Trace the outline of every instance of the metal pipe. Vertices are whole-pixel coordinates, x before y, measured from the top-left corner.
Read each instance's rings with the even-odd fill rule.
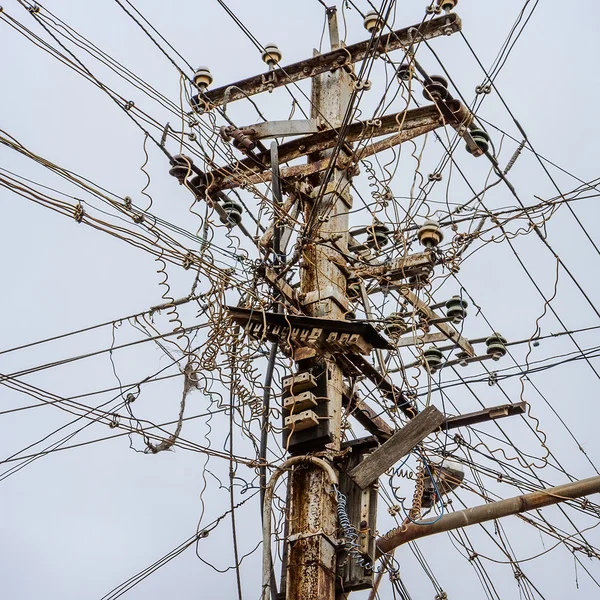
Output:
[[[270,595],[272,567],[271,542],[271,526],[272,502],[275,486],[279,478],[286,470],[295,465],[300,464],[312,464],[317,466],[324,470],[328,477],[332,486],[338,485],[338,478],[336,473],[332,466],[325,461],[313,456],[296,456],[288,459],[274,472],[267,486],[265,496],[263,507],[263,551],[262,574],[262,589],[261,600],[268,600]]]
[[[272,386],[273,374],[278,350],[277,343],[273,342],[271,346],[265,381],[263,401],[263,412],[261,429],[260,452],[260,457],[263,463],[260,469],[261,503],[262,517],[264,518],[267,482],[266,463],[270,409],[270,399],[272,392]],[[272,188],[274,208],[273,238],[274,263],[276,270],[281,262],[281,228],[278,222],[281,217],[278,213],[281,208],[282,201],[277,141],[272,141],[270,148],[272,179]],[[269,576],[269,585],[271,600],[275,600],[277,593],[277,589],[272,559],[270,557],[268,566]],[[277,312],[281,311],[282,306],[279,301],[276,306]],[[268,499],[269,507],[272,500]],[[263,529],[265,524],[263,519]]]
[[[273,342],[271,346],[265,379],[263,399],[263,411],[261,427],[260,454],[261,465],[259,471],[260,493],[261,519],[264,515],[265,495],[267,484],[267,453],[269,422],[270,406],[270,399],[272,391],[272,382],[277,353],[277,343]],[[271,561],[270,572],[271,570],[271,600],[276,600],[277,591],[277,587]]]
[[[273,250],[275,255],[274,262],[276,267],[286,260],[281,253],[281,247],[282,231],[281,220],[282,216],[280,212],[282,209],[283,202],[281,190],[281,186],[279,164],[278,146],[277,141],[272,141],[270,148],[270,153],[272,176],[272,189],[274,208],[273,212],[274,216],[273,227]]]
[[[379,555],[387,553],[401,545],[419,538],[468,526],[532,510],[559,503],[566,500],[577,498],[600,492],[600,476],[586,479],[496,502],[486,504],[426,520],[418,524],[412,523],[407,525],[400,531],[391,535],[379,538],[377,545]]]

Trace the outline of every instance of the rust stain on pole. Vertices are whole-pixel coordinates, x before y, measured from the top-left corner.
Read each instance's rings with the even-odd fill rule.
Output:
[[[286,595],[286,600],[326,600],[334,598],[336,549],[335,544],[337,525],[335,518],[335,505],[331,490],[331,484],[321,469],[308,466],[293,471],[290,476],[290,497],[288,517],[288,541]]]

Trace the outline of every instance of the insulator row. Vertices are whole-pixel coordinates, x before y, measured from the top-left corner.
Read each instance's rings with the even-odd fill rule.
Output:
[[[493,360],[497,361],[508,353],[506,347],[507,341],[500,333],[495,332],[485,340],[487,355]],[[423,357],[424,362],[427,366],[429,371],[433,374],[444,365],[444,357],[442,351],[434,345],[424,350]],[[465,366],[470,362],[468,355],[462,353],[459,356],[461,366]],[[466,315],[464,309],[466,306],[466,302],[462,301],[459,297],[455,297],[447,303],[453,302],[456,299],[464,303],[464,306],[457,303],[455,305],[456,308],[461,310]],[[482,360],[477,357],[473,360]]]
[[[464,106],[460,100],[453,98],[448,89],[448,82],[445,77],[438,75],[431,75],[424,86],[423,95],[427,100],[430,100],[437,104],[443,104],[459,123],[468,124],[472,121],[472,115],[467,107]],[[490,136],[485,130],[474,128],[469,132],[475,143],[484,154],[489,150],[490,142]],[[411,77],[411,69],[409,65],[404,62],[397,70],[397,76],[400,81],[408,81]],[[456,6],[456,0],[446,0],[446,3],[439,3],[447,12]],[[473,150],[467,146],[466,148],[469,153],[474,154]]]
[[[390,243],[392,231],[387,225],[376,221],[372,225],[365,228],[368,234],[363,246],[375,250],[380,250],[386,247]],[[426,220],[416,233],[420,243],[426,248],[431,249],[436,247],[444,240],[443,232],[436,220]],[[359,247],[356,251],[360,251]]]
[[[201,92],[205,92],[209,86],[213,83],[214,79],[211,72],[207,66],[200,66],[195,70],[192,80],[195,87]],[[272,43],[268,43],[264,48],[264,50],[261,55],[262,60],[272,69],[282,60],[282,53],[276,44]]]

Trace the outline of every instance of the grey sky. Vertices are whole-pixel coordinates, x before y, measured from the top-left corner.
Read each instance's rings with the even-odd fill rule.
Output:
[[[130,449],[127,436],[46,455],[0,482],[0,591],[9,600],[97,599],[156,561],[229,509],[228,461],[182,448],[152,456]],[[144,311],[163,302],[157,264],[151,255],[1,188],[2,309],[0,350]],[[18,0],[7,0],[0,26],[1,70],[0,127],[33,152],[145,207],[144,135],[102,91],[35,46],[9,25],[12,17],[57,47]],[[592,3],[541,1],[495,82],[501,94],[539,153],[585,182],[597,178],[598,6]],[[545,302],[530,282],[507,243],[484,245],[435,294],[440,302],[464,287],[482,311],[471,306],[464,330],[468,338],[489,335],[490,326],[511,341],[531,337]],[[265,70],[258,51],[214,0],[168,3],[151,0],[134,4],[191,65],[209,65],[218,87]],[[44,6],[174,102],[180,103],[180,74],[114,1],[48,1]],[[64,397],[136,382],[172,363],[161,348],[148,342],[108,354],[25,375],[21,380]],[[309,56],[321,37],[325,13],[318,1],[231,1],[227,3],[262,44],[277,42],[287,64]],[[564,420],[594,464],[599,463],[597,375],[581,360],[531,375],[531,380]],[[222,574],[200,561],[191,547],[127,593],[129,599],[237,597],[234,569]],[[0,356],[0,373],[7,374],[108,347],[145,337],[127,323]],[[549,220],[546,237],[594,304],[600,300],[599,255],[564,205]],[[465,36],[486,68],[493,62],[524,1],[489,2],[462,0],[458,7]],[[596,597],[598,587],[562,546],[520,567],[546,599]],[[453,540],[443,534],[418,544],[449,598],[486,598],[475,567],[453,547]],[[168,174],[168,159],[148,140],[151,212],[195,234],[201,221],[189,211],[192,196]],[[0,415],[0,461],[5,459],[76,418],[49,405]],[[547,445],[567,472],[581,479],[597,474],[542,397],[526,382],[523,395],[547,436]],[[220,412],[184,423],[183,438],[223,453],[230,424],[217,399],[196,391],[189,396],[186,416]],[[430,43],[469,102],[485,77],[459,34]],[[178,377],[143,387],[133,407],[136,417],[156,423],[177,419],[182,382]],[[570,330],[599,325],[598,315],[561,268],[553,306]],[[532,153],[524,151],[508,175],[525,204],[531,205],[558,194]],[[556,259],[534,234],[514,239],[514,247],[546,297],[554,295]],[[77,55],[95,75],[162,123],[180,127],[175,117],[77,48]],[[5,146],[0,146],[0,167],[91,202],[91,197]],[[519,560],[539,554],[557,543],[514,517],[501,523]],[[234,565],[229,515],[198,546],[199,556],[222,571]],[[240,555],[253,551],[261,537],[257,496],[236,511]],[[397,551],[404,582],[414,598],[434,598],[435,590],[408,547]],[[466,202],[472,195],[456,170],[446,171],[429,204],[432,214],[449,202]],[[545,454],[531,430],[536,420],[508,419],[501,425],[522,451],[538,458]],[[521,135],[495,93],[486,98],[477,115],[520,140]],[[501,598],[520,598],[512,567],[482,559]],[[483,189],[490,162],[469,156],[460,143],[454,156],[477,192]],[[292,102],[283,90],[254,98],[268,119],[288,119]],[[244,598],[260,597],[260,548],[241,563]],[[599,211],[595,198],[573,202],[573,209],[597,245]],[[392,187],[396,196],[408,196],[416,164],[407,147]],[[576,351],[568,336],[544,341],[532,351],[531,361]],[[361,102],[362,118],[370,117],[384,89],[384,72],[379,60],[372,74],[373,88]],[[169,282],[175,299],[188,295],[195,274],[169,264]],[[395,27],[419,23],[426,1],[398,2]],[[491,538],[475,527],[467,532],[477,553],[506,561]],[[0,412],[39,403],[29,396],[2,386]],[[426,178],[444,153],[440,143],[428,137],[420,169]],[[485,195],[489,210],[516,205],[507,187],[501,183]],[[447,389],[461,413],[480,409],[475,397],[462,386]],[[347,44],[366,38],[360,15],[346,9]],[[93,440],[122,431],[93,423],[66,444]],[[249,103],[237,102],[227,112],[238,125],[257,121],[257,114]],[[488,126],[503,167],[518,145]],[[508,401],[499,388],[480,383],[473,387],[488,406]],[[576,188],[581,182],[548,165],[562,193]],[[197,304],[180,309],[185,327],[202,323]],[[567,475],[548,465],[538,476],[552,485],[564,483]],[[435,57],[423,47],[417,57],[430,73],[441,72]],[[550,311],[540,320],[542,336],[562,330]],[[573,527],[555,507],[542,513],[572,535]],[[237,431],[235,454],[253,458],[253,446]],[[599,346],[597,330],[576,335],[583,349]],[[518,493],[516,487],[491,482],[489,490],[505,498]],[[513,402],[522,392],[516,376],[502,385]],[[590,527],[598,521],[569,510],[577,527]],[[117,396],[117,392],[80,399],[92,407]],[[155,325],[162,334],[173,330],[166,314],[156,315]],[[371,193],[364,168],[356,186],[366,199]],[[600,575],[596,561],[577,555],[596,580]],[[239,483],[254,480],[254,470],[238,465]],[[380,531],[394,525],[382,503]],[[59,434],[23,453],[34,454],[63,436]],[[255,493],[240,486],[235,489],[236,503]],[[515,360],[524,364],[527,345],[515,347]],[[483,372],[477,365],[459,371],[465,377]],[[598,546],[599,533],[592,529],[585,537]],[[508,357],[489,369],[515,365]],[[483,502],[465,491],[467,505]],[[142,451],[143,441],[135,435],[132,445]],[[353,224],[364,224],[365,213],[358,213]],[[226,247],[227,241],[220,231],[215,242]],[[215,254],[220,260],[233,265],[231,256]],[[381,598],[393,598],[388,584]],[[441,381],[456,379],[449,369]],[[489,424],[480,429],[499,436]],[[442,408],[439,392],[431,400]],[[0,473],[20,463],[7,462]],[[65,429],[65,436],[85,423]],[[356,2],[365,11],[368,1]]]

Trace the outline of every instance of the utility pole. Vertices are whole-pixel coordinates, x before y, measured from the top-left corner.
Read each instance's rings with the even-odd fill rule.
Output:
[[[506,354],[506,340],[498,334],[471,343],[456,326],[466,315],[466,304],[459,296],[432,306],[414,292],[444,260],[435,249],[444,236],[437,224],[427,220],[416,234],[425,251],[377,263],[370,251],[389,240],[389,229],[377,221],[350,232],[349,215],[352,209],[351,183],[360,160],[442,127],[452,126],[463,139],[470,154],[481,157],[489,146],[489,134],[477,128],[470,110],[450,95],[446,79],[428,75],[412,54],[415,43],[460,31],[462,22],[453,11],[457,0],[439,0],[431,7],[434,17],[421,23],[385,34],[382,16],[371,12],[364,19],[371,39],[346,47],[340,42],[335,8],[327,9],[331,51],[280,68],[281,53],[275,45],[266,46],[263,57],[270,71],[209,91],[212,75],[203,67],[194,79],[200,93],[191,99],[193,108],[201,114],[221,105],[311,78],[311,119],[265,122],[239,128],[232,125],[221,128],[221,135],[246,157],[203,174],[187,157],[173,156],[171,172],[183,183],[193,170],[194,176],[185,183],[199,198],[208,202],[228,227],[238,227],[250,237],[242,222],[241,206],[227,196],[229,189],[272,181],[274,221],[256,243],[265,262],[261,276],[273,291],[274,312],[251,306],[228,307],[230,318],[254,339],[273,342],[265,388],[269,388],[277,350],[293,360],[295,371],[282,380],[283,446],[290,456],[266,481],[266,464],[261,467],[261,486],[265,486],[263,506],[263,600],[275,599],[271,538],[271,507],[276,482],[287,472],[288,480],[282,582],[278,600],[335,600],[338,587],[348,591],[373,588],[372,570],[365,565],[410,539],[551,504],[600,490],[598,480],[550,490],[473,510],[472,514],[451,513],[428,527],[410,524],[375,541],[378,478],[433,433],[525,413],[525,402],[489,408],[449,418],[432,406],[420,411],[391,380],[380,351],[442,341],[450,346],[428,348],[420,360],[430,373],[447,366],[500,358]],[[352,107],[357,95],[371,86],[354,75],[354,63],[396,50],[404,50],[407,59],[396,72],[401,84],[418,71],[428,105],[364,121],[354,120]],[[391,345],[372,325],[368,293],[363,282],[368,280],[398,291],[404,301],[425,324],[422,337],[404,330]],[[359,377],[370,382],[385,401],[406,415],[408,423],[396,431],[361,399],[349,384]],[[343,440],[342,417],[347,410],[372,436],[350,441]],[[283,226],[288,214],[303,216],[294,257],[284,260],[291,231]],[[353,319],[350,288],[358,289],[353,298],[363,301],[366,323]],[[266,390],[261,459],[265,460],[270,396]],[[297,266],[301,272],[295,286],[283,276]],[[265,147],[261,139],[289,137],[293,140]],[[354,532],[353,556],[347,556],[344,539]],[[443,361],[442,349],[459,349],[456,359]],[[477,356],[472,344],[486,341],[486,354]],[[358,567],[344,568],[359,553]],[[367,358],[374,349],[378,361],[373,365]],[[305,156],[305,164],[283,165]],[[356,261],[347,261],[350,252],[358,252]],[[435,311],[444,305],[448,313],[444,316]],[[369,234],[362,245],[355,236]],[[448,490],[460,484],[446,481]],[[362,140],[359,151],[351,145]],[[334,485],[345,500],[333,493]]]
[[[344,255],[348,248],[348,213],[352,206],[352,199],[349,193],[351,178],[347,170],[338,168],[335,153],[345,156],[342,138],[336,147],[311,158],[310,162],[331,158],[330,169],[315,182],[314,189],[316,193],[314,203],[306,203],[305,224],[314,224],[311,230],[312,241],[305,246],[301,261],[301,297],[307,315],[342,320],[349,311],[340,300],[346,298],[347,274]],[[322,469],[309,464],[305,469],[295,470],[289,477],[288,538],[286,600],[299,600],[303,598],[335,599],[337,535],[338,524],[335,500],[331,492],[331,484]],[[340,127],[349,107],[353,88],[349,73],[342,68],[316,75],[312,80],[312,116],[321,128]],[[326,357],[326,397],[330,434],[329,450],[340,451],[341,438],[342,394],[344,379],[341,366],[331,357]],[[336,11],[328,10],[331,51],[340,47]],[[313,357],[296,362],[301,371],[313,361]],[[324,445],[312,451],[325,451]],[[338,252],[331,242],[335,242]]]

